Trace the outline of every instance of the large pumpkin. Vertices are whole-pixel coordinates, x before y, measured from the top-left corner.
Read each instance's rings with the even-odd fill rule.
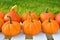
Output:
[[[54,19],[54,16],[52,12],[48,12],[48,8],[47,7],[46,12],[42,12],[40,15],[40,19],[42,22],[46,20],[50,17],[52,18],[50,19]]]
[[[0,12],[0,18],[4,19],[5,13],[1,11]]]
[[[30,16],[31,19],[29,20],[25,20],[22,25],[22,29],[25,34],[28,35],[34,35],[38,34],[41,30],[41,23],[36,20],[32,20],[32,17]],[[30,13],[30,15],[31,15],[31,14]]]
[[[4,21],[1,17],[0,20],[0,31],[2,31],[2,26],[4,23]]]
[[[56,20],[59,24],[60,26],[60,13],[58,13],[55,18]]]
[[[54,20],[51,20],[49,17],[49,20],[45,20],[42,24],[42,31],[49,34],[53,34],[58,32],[59,27],[58,23]]]
[[[5,21],[9,21],[9,18],[6,16],[10,16],[14,22],[15,21],[20,22],[21,20],[20,16],[15,12],[15,9],[17,5],[16,5],[12,7],[9,13],[6,14],[4,18]]]
[[[32,19],[37,20],[39,19],[36,13],[34,12],[29,11],[28,13],[24,13],[22,16],[22,22],[26,20],[30,20],[29,12],[30,14],[31,12],[31,15]]]
[[[18,34],[19,34],[21,27],[20,29],[20,24],[18,22],[14,21],[12,21],[10,16],[7,17],[11,20],[7,22],[2,26],[2,33],[7,36],[12,37],[10,36],[14,36]]]

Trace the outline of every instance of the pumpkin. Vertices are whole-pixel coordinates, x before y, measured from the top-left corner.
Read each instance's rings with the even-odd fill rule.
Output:
[[[28,11],[30,12],[27,13],[23,13],[22,18],[22,22],[26,20],[30,20],[30,18],[29,13],[31,13],[31,15],[32,19],[37,20],[39,19],[35,12]]]
[[[15,7],[16,9],[17,5],[15,5],[11,8],[10,12],[6,14],[4,18],[5,22],[10,20],[9,19],[7,16],[10,16],[14,22],[15,21],[20,22],[21,20],[20,16],[15,12]]]
[[[0,31],[2,31],[2,26],[4,23],[4,21],[1,17],[0,20]]]
[[[25,20],[22,25],[22,29],[25,34],[28,35],[34,35],[38,34],[41,30],[41,23],[36,20],[32,20],[32,16],[29,12],[30,20]]]
[[[48,12],[48,8],[47,7],[46,12],[42,12],[40,15],[40,19],[42,22],[46,20],[50,17],[52,18],[50,19],[54,19],[54,16],[52,12]]]
[[[42,31],[49,34],[53,34],[58,32],[59,27],[58,23],[54,20],[51,20],[49,17],[49,19],[44,21],[42,24]]]
[[[56,20],[59,24],[60,26],[60,13],[58,13],[55,18]]]
[[[0,12],[0,18],[4,19],[5,13],[1,11]]]
[[[4,23],[4,25],[2,27],[2,33],[6,36],[11,37],[16,35],[19,34],[21,28],[19,23],[16,21],[12,21],[11,17],[10,16],[6,16],[11,20],[9,21]]]

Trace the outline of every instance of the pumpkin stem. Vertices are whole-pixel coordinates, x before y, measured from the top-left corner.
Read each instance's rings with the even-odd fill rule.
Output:
[[[29,15],[31,19],[31,22],[33,22],[31,14],[31,11],[29,11]]]
[[[50,22],[51,17],[50,16],[48,19],[49,24],[51,21]]]
[[[48,9],[47,7],[45,12],[48,13]]]
[[[12,24],[12,20],[10,16],[6,16],[10,19],[10,24]]]
[[[12,10],[14,10],[17,6],[18,5],[14,5],[11,9]]]

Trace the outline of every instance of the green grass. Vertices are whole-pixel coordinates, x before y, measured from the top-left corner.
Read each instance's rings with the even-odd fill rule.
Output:
[[[13,5],[17,5],[19,7],[16,8],[16,12],[21,16],[24,12],[33,11],[37,13],[37,15],[40,15],[41,12],[44,12],[47,7],[49,8],[49,11],[53,12],[55,15],[57,11],[60,11],[60,0],[0,0],[0,10],[5,11],[3,12],[8,13],[10,9]]]

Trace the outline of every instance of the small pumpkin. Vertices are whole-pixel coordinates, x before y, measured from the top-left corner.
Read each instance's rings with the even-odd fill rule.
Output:
[[[0,31],[2,31],[2,26],[4,23],[4,21],[1,17],[0,20]]]
[[[56,20],[59,24],[60,26],[60,13],[58,13],[55,18]]]
[[[16,9],[17,5],[15,5],[11,8],[10,12],[6,14],[4,18],[5,22],[10,20],[9,19],[7,16],[10,16],[14,22],[15,21],[20,22],[21,20],[20,16],[15,12],[15,7]]]
[[[30,14],[31,12],[31,15],[32,19],[37,20],[39,19],[36,13],[34,12],[29,11],[28,13],[24,13],[22,16],[22,22],[26,20],[30,20],[29,12]]]
[[[5,13],[1,11],[0,12],[0,18],[4,19]]]
[[[30,20],[25,20],[22,25],[22,29],[25,34],[28,35],[34,35],[38,34],[41,30],[41,23],[36,20],[32,20],[32,16],[29,12]]]
[[[48,12],[48,8],[47,7],[46,12],[42,12],[40,15],[40,19],[42,22],[46,20],[50,17],[52,18],[50,19],[54,19],[54,16],[52,12]]]
[[[42,31],[49,34],[53,34],[58,32],[59,27],[58,23],[54,20],[51,20],[49,17],[49,19],[44,21],[42,24]]]
[[[16,21],[12,21],[11,17],[10,16],[6,16],[11,20],[7,22],[2,26],[2,33],[6,36],[11,37],[16,35],[19,34],[19,33],[21,29],[20,24]]]

